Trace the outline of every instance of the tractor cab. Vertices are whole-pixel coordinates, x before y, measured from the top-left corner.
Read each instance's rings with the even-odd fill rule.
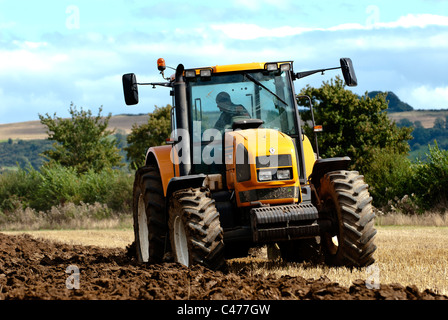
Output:
[[[274,130],[288,135],[294,139],[298,138],[300,132],[291,75],[292,62],[267,64],[255,63],[229,67],[222,67],[218,66],[206,69],[190,69],[185,71],[185,78],[190,134],[192,141],[192,155],[193,161],[191,173],[222,173],[225,162],[226,132],[237,130],[256,129],[261,128]],[[256,141],[251,141],[256,145]]]

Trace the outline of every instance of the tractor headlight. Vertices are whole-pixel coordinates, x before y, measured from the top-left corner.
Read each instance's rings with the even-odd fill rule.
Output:
[[[268,181],[272,180],[273,174],[274,173],[270,170],[261,170],[259,171],[258,180],[261,181]]]
[[[291,178],[291,173],[289,169],[281,169],[277,170],[277,179],[280,180],[290,180]]]
[[[192,69],[188,69],[190,70],[185,70],[185,77],[189,78],[193,78],[196,77],[196,70]]]
[[[266,70],[269,71],[277,71],[278,69],[278,64],[276,63],[267,63],[265,66]]]

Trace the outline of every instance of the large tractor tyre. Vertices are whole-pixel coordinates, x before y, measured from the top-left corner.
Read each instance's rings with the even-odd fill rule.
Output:
[[[321,248],[325,258],[326,263],[331,265],[351,267],[364,267],[374,263],[373,255],[376,249],[374,242],[376,231],[374,224],[375,215],[371,204],[372,200],[368,191],[368,186],[364,181],[364,177],[355,171],[336,171],[325,174],[321,181],[318,191],[319,198],[321,202],[320,217],[332,220],[332,228],[321,235]]]
[[[219,214],[215,206],[215,200],[211,198],[210,192],[205,187],[184,189],[174,192],[170,200],[169,215],[169,220],[168,224],[170,236],[172,253],[176,261],[188,267],[195,264],[200,264],[214,270],[221,269],[225,264],[223,234],[223,230],[220,225]]]
[[[139,169],[136,173],[135,177],[133,193],[133,215],[134,225],[135,247],[137,260],[141,262],[158,263],[162,261],[165,250],[165,241],[167,229],[167,225],[165,215],[165,199],[160,174],[158,168],[154,166],[148,166]]]

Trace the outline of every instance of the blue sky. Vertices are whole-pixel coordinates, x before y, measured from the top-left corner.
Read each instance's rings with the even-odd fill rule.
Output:
[[[295,72],[313,69],[338,66],[340,57],[349,57],[353,60],[359,85],[351,90],[361,95],[368,91],[393,91],[403,100],[417,109],[448,108],[448,0],[358,1],[236,0],[216,1],[88,0],[42,0],[38,1],[0,0],[0,123],[38,120],[38,114],[66,116],[71,102],[96,114],[103,105],[103,114],[140,113],[152,112],[154,105],[163,106],[172,102],[167,88],[140,87],[140,104],[136,106],[125,106],[121,83],[122,73],[135,72],[140,82],[162,81],[156,67],[157,58],[163,57],[169,66],[176,67],[180,62],[187,67],[260,61],[294,60]],[[316,87],[336,76],[340,72],[330,71],[322,75],[318,74],[295,82],[297,91],[308,84]]]

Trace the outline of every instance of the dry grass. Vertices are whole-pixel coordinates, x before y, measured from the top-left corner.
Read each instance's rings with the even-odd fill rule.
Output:
[[[419,215],[412,215],[400,213],[377,214],[376,220],[376,224],[380,226],[388,226],[392,225],[399,226],[429,226],[444,227],[448,227],[448,211],[444,213],[429,212]]]
[[[387,283],[396,282],[405,285],[414,284],[420,289],[428,288],[433,290],[438,293],[448,295],[448,228],[444,227],[422,227],[418,228],[412,227],[388,227],[381,230],[378,239],[378,245],[377,262],[380,272],[380,276],[381,282]]]
[[[50,210],[45,212],[36,210],[31,208],[19,208],[12,212],[6,213],[0,212],[0,231],[15,231],[52,230],[74,230],[99,229],[103,230],[133,227],[132,215],[128,212],[115,212],[109,209],[106,205],[98,203],[88,204],[82,202],[77,205],[69,203],[63,205],[53,206]]]
[[[126,248],[126,246],[132,243],[134,239],[133,231],[129,229],[109,229],[107,230],[46,230],[24,231],[1,231],[5,234],[16,235],[26,233],[31,235],[36,238],[45,239],[76,245],[89,245],[110,248]]]
[[[424,128],[432,128],[434,125],[434,121],[438,118],[444,119],[448,115],[448,111],[444,110],[437,111],[425,110],[413,110],[415,111],[400,112],[392,113],[388,113],[389,118],[397,122],[405,118],[413,122],[420,121]]]
[[[7,140],[8,138],[15,139],[27,140],[36,139],[47,139],[48,135],[44,126],[38,121],[29,121],[31,122],[26,122],[6,124],[0,124],[0,140]]]
[[[316,279],[326,275],[330,280],[347,287],[351,285],[354,280],[361,279],[365,280],[375,276],[376,269],[379,282],[384,284],[399,283],[403,285],[416,285],[420,290],[429,289],[441,294],[448,295],[448,212],[440,213],[429,212],[421,215],[408,215],[400,213],[392,213],[379,215],[376,220],[376,227],[378,231],[376,240],[377,250],[375,254],[376,263],[370,269],[350,270],[346,268],[334,268],[305,264],[290,263],[284,264],[267,260],[266,248],[263,248],[254,258],[234,259],[235,269],[245,265],[257,273],[266,274],[270,273],[280,276],[285,275],[300,276],[306,279],[312,278]]]
[[[327,277],[332,281],[348,287],[356,280],[377,279],[379,285],[397,283],[404,285],[416,285],[419,290],[430,289],[439,294],[448,295],[448,228],[442,227],[388,226],[390,227],[378,227],[376,243],[378,248],[375,254],[376,263],[369,268],[351,270],[344,267],[336,268],[325,266],[302,263],[280,263],[267,260],[266,249],[263,248],[256,258],[234,259],[235,269],[245,266],[250,268],[255,274],[273,274],[277,276],[287,275],[294,276],[300,276],[306,279],[317,279],[323,276]]]

